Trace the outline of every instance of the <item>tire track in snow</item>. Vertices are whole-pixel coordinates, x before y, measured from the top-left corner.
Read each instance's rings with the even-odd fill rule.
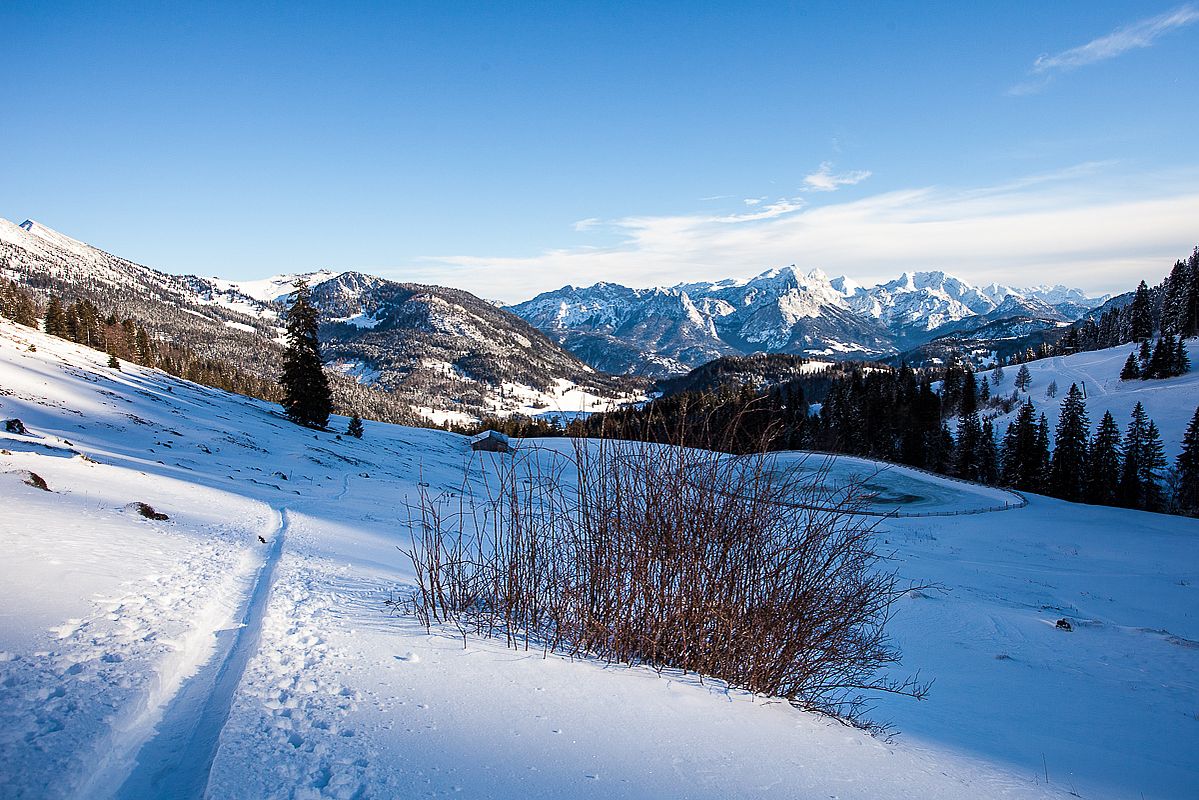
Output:
[[[278,510],[279,520],[267,555],[254,583],[237,628],[217,632],[218,643],[215,654],[181,688],[167,706],[151,738],[140,748],[132,771],[114,795],[117,800],[197,800],[204,795],[222,731],[227,721],[234,697],[250,657],[256,652],[267,605],[289,523],[287,509]]]

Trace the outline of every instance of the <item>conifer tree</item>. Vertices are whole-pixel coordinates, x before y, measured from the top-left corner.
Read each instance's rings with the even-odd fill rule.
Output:
[[[1175,467],[1177,476],[1174,505],[1182,514],[1199,515],[1199,409],[1198,407],[1187,428],[1182,441],[1182,450],[1176,460]]]
[[[1150,419],[1147,430],[1144,450],[1141,460],[1141,471],[1139,476],[1144,509],[1150,511],[1162,511],[1164,507],[1164,499],[1162,489],[1162,471],[1167,464],[1159,431],[1155,423]]]
[[[1177,376],[1187,374],[1190,370],[1190,363],[1183,337],[1180,335],[1176,341],[1175,348],[1170,367],[1172,375]]]
[[[982,430],[982,439],[980,452],[979,481],[994,486],[999,480],[999,459],[992,422],[988,420],[983,423]]]
[[[1112,505],[1116,503],[1119,496],[1121,470],[1120,447],[1120,432],[1117,424],[1110,412],[1105,412],[1089,448],[1090,456],[1088,467],[1087,494],[1087,502],[1095,504]]]
[[[107,365],[109,368],[113,368],[119,371],[121,370],[120,364],[118,360],[115,355],[110,354],[108,360]]]
[[[1032,382],[1032,376],[1026,364],[1021,364],[1015,380],[1015,387],[1021,391],[1027,391]]]
[[[1133,341],[1147,341],[1152,334],[1152,311],[1148,288],[1144,280],[1141,280],[1135,292],[1134,297],[1129,306],[1129,338]]]
[[[1073,383],[1061,405],[1061,412],[1056,428],[1048,492],[1053,496],[1074,502],[1082,501],[1085,493],[1087,471],[1089,422],[1081,392]]]
[[[1004,371],[1001,363],[998,363],[991,374],[992,383],[997,386],[1001,383],[1004,377]]]
[[[1050,399],[1055,399],[1058,392],[1058,386],[1056,380],[1052,380],[1048,386],[1046,390],[1046,397]]]
[[[1175,264],[1170,274],[1164,283],[1164,294],[1162,308],[1161,328],[1163,332],[1186,337],[1191,286],[1191,274],[1187,263],[1179,260]]]
[[[956,441],[955,440],[953,470],[955,475],[966,480],[976,481],[980,480],[980,462],[982,443],[982,430],[977,412],[973,410],[959,418]]]
[[[0,279],[0,314],[22,325],[29,327],[37,327],[37,309],[36,304],[30,295],[14,282]]]
[[[1173,373],[1171,368],[1175,353],[1175,343],[1172,335],[1168,334],[1158,337],[1147,367],[1143,370],[1142,379],[1157,379],[1170,377]]]
[[[1002,448],[1001,469],[1001,480],[1003,484],[1014,488],[1031,491],[1040,491],[1039,470],[1039,461],[1037,451],[1037,427],[1035,419],[1035,409],[1031,401],[1026,401],[1021,407],[1015,419],[1009,425],[1006,431]]]
[[[346,433],[355,438],[360,439],[363,437],[364,429],[363,422],[359,415],[355,413],[350,420],[347,427]]]
[[[1147,508],[1146,477],[1152,473],[1153,468],[1149,461],[1150,438],[1149,434],[1150,422],[1142,405],[1139,401],[1134,407],[1122,446],[1122,467],[1119,491],[1119,503],[1127,508]]]
[[[1035,481],[1038,487],[1035,491],[1044,493],[1047,485],[1051,463],[1050,446],[1050,430],[1046,416],[1043,412],[1039,418],[1036,433],[1034,457],[1036,466],[1036,474]]]
[[[283,359],[283,371],[279,381],[285,394],[282,404],[289,418],[298,424],[319,428],[326,427],[332,408],[331,392],[323,368],[317,334],[319,321],[318,312],[311,302],[311,292],[305,280],[296,280],[292,303],[286,313],[287,344]]]
[[[1122,381],[1135,380],[1141,378],[1141,371],[1137,357],[1135,352],[1130,352],[1119,376]]]
[[[1140,340],[1139,351],[1139,365],[1142,378],[1146,377],[1148,371],[1152,360],[1150,345],[1148,339]]]
[[[60,300],[56,294],[51,294],[47,303],[45,319],[45,333],[67,339],[69,335],[66,316]]]

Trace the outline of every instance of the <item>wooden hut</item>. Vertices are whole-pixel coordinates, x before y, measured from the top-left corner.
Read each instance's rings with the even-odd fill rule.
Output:
[[[471,439],[471,448],[475,451],[495,452],[506,453],[511,451],[511,444],[508,436],[499,432],[492,430],[487,430],[477,435]]]

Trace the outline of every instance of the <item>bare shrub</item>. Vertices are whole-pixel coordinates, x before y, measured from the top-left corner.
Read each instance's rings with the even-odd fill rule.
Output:
[[[812,472],[783,468],[770,453],[735,456],[685,447],[618,440],[574,440],[567,453],[527,446],[510,455],[485,458],[483,486],[467,487],[454,498],[423,493],[411,507],[411,547],[405,551],[415,567],[415,589],[394,604],[428,626],[449,622],[463,634],[504,635],[509,645],[694,672],[865,726],[865,703],[875,692],[897,692],[921,698],[928,688],[913,679],[894,681],[883,673],[900,658],[884,632],[895,600],[908,590],[875,550],[875,523],[859,513],[866,499],[860,485],[829,486],[826,464]]]

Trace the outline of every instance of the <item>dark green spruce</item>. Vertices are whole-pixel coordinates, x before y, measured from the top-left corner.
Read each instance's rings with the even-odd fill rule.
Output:
[[[286,313],[286,327],[287,343],[283,359],[283,367],[280,383],[284,393],[282,404],[289,419],[298,424],[321,429],[326,427],[332,408],[332,395],[323,367],[318,338],[319,314],[311,301],[311,290],[305,280],[296,280],[292,302]]]

